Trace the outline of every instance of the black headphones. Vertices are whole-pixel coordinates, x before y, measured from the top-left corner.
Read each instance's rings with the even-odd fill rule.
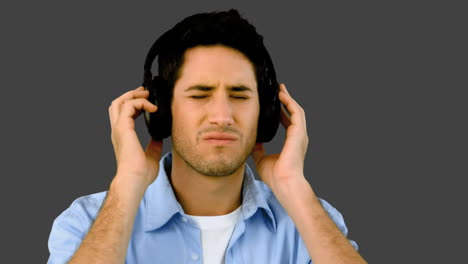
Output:
[[[173,88],[169,86],[167,81],[158,76],[152,77],[151,68],[154,60],[159,53],[161,48],[161,43],[164,38],[160,37],[152,46],[147,55],[144,66],[144,78],[142,86],[149,91],[149,95],[148,100],[152,103],[158,106],[157,112],[151,113],[144,110],[145,123],[152,138],[159,141],[171,135],[172,121],[170,90]],[[264,78],[263,84],[267,87],[258,87],[259,94],[260,108],[256,142],[269,142],[276,134],[279,124],[280,110],[279,89],[279,85],[276,79],[276,74],[270,57],[265,47],[261,44],[264,55],[265,73],[259,78]]]

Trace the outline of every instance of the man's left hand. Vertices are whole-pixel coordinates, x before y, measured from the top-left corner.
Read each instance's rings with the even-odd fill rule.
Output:
[[[299,104],[291,97],[284,84],[280,84],[279,98],[291,115],[289,115],[282,107],[280,113],[280,121],[286,130],[286,139],[283,147],[281,153],[266,155],[264,149],[263,143],[256,143],[252,155],[258,172],[261,179],[273,190],[277,190],[277,188],[296,180],[304,180],[304,162],[308,144],[308,138],[306,126],[305,112]]]

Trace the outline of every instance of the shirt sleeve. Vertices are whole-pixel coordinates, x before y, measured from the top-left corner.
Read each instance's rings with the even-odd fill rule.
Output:
[[[348,235],[348,229],[345,223],[344,219],[342,215],[339,211],[326,201],[323,199],[319,198],[320,201],[323,207],[333,221],[346,238]],[[355,241],[348,238],[348,240],[355,249],[358,250],[358,245]]]
[[[64,211],[54,220],[48,242],[48,246],[50,255],[47,264],[60,264],[67,263],[71,258],[81,243],[88,231],[93,221],[93,220],[87,213],[79,198],[77,199]]]
[[[337,226],[338,228],[348,240],[353,247],[357,250],[358,250],[358,245],[355,241],[348,238],[348,229],[345,223],[344,219],[342,215],[339,211],[326,201],[324,199],[320,198],[319,197],[320,203],[321,201],[322,206],[332,220]],[[300,244],[301,248],[300,253],[302,252],[304,256],[307,260],[306,262],[300,262],[303,263],[313,264],[312,260],[311,260],[307,250],[307,248],[303,240],[301,238],[301,242]]]

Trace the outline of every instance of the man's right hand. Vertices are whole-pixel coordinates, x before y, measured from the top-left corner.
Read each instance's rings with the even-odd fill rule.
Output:
[[[147,99],[150,93],[141,86],[136,89],[126,92],[112,102],[109,108],[109,112],[111,127],[111,137],[117,163],[117,173],[115,179],[128,184],[145,188],[155,180],[159,171],[159,161],[161,157],[162,147],[163,142],[151,139],[144,152],[135,130],[135,120],[144,110],[148,112],[157,112],[157,106],[151,103]]]
[[[117,173],[113,180],[98,214],[82,242],[68,263],[124,263],[129,242],[131,236],[135,218],[142,198],[147,188],[156,178],[159,171],[159,162],[162,150],[162,141],[151,140],[144,152],[135,130],[134,120],[140,115],[143,110],[150,112],[157,112],[157,107],[146,99],[150,95],[142,86],[137,89],[127,92],[114,100],[109,108],[109,112],[112,131],[111,136],[117,162]]]

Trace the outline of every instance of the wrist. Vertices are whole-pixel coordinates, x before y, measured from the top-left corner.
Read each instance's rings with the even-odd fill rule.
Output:
[[[140,202],[149,184],[144,183],[137,181],[128,175],[122,175],[117,173],[110,185],[109,192],[113,194],[118,195],[122,201],[127,201],[131,203],[139,203]]]
[[[305,177],[295,177],[283,182],[275,184],[272,189],[273,192],[277,198],[284,207],[288,207],[292,204],[300,203],[311,198],[316,198],[315,192],[313,190],[311,186]]]
[[[304,189],[305,188],[310,189],[311,187],[306,178],[302,174],[295,177],[290,177],[287,179],[272,184],[271,188],[274,193],[280,195],[293,195],[299,191]]]

